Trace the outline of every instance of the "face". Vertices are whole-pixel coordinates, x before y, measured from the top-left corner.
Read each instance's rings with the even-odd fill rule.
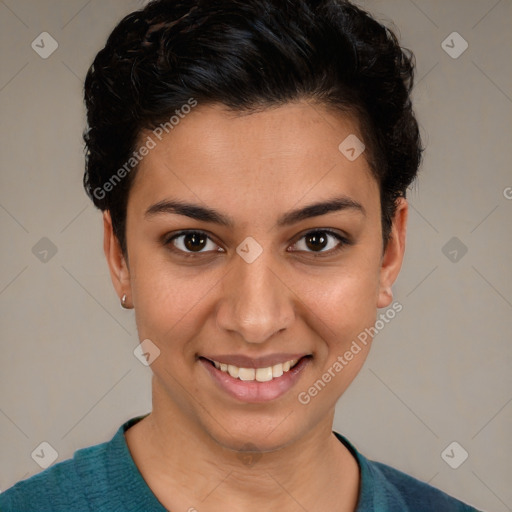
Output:
[[[391,304],[390,288],[399,271],[403,256],[407,207],[405,199],[399,204],[389,243],[383,253],[379,189],[363,154],[351,162],[337,147],[351,133],[365,141],[354,121],[324,108],[301,102],[249,115],[237,116],[218,106],[199,106],[161,139],[140,164],[128,200],[126,229],[127,259],[123,257],[112,231],[109,215],[105,213],[105,250],[118,296],[126,294],[135,312],[140,341],[148,338],[161,352],[151,365],[153,373],[154,414],[165,416],[164,410],[199,435],[203,435],[233,450],[248,442],[266,451],[282,447],[321,427],[331,429],[335,403],[360,370],[372,342],[352,344],[359,334],[376,323],[377,309]]]

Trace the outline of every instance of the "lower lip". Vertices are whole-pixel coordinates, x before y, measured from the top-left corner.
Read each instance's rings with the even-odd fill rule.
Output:
[[[292,388],[299,379],[304,370],[310,361],[310,357],[303,357],[297,364],[297,365],[279,377],[266,382],[250,381],[243,381],[237,378],[233,378],[227,373],[223,372],[204,359],[199,360],[212,377],[216,384],[223,390],[236,399],[244,402],[253,403],[260,403],[276,399],[283,395]]]

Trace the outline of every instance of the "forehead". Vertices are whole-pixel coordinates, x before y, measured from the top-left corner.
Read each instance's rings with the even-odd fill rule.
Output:
[[[259,207],[263,209],[274,208],[277,202],[292,205],[304,199],[306,203],[319,198],[325,199],[337,193],[341,193],[365,203],[370,210],[372,201],[379,207],[378,186],[370,171],[364,152],[353,161],[340,150],[340,144],[349,137],[364,140],[354,119],[321,106],[299,102],[248,114],[234,113],[219,105],[199,105],[165,133],[146,131],[139,138],[142,142],[150,137],[155,144],[146,157],[140,162],[130,195],[130,201],[141,204],[156,203],[170,196],[205,202],[219,206],[230,205],[235,208],[242,205],[248,210]]]

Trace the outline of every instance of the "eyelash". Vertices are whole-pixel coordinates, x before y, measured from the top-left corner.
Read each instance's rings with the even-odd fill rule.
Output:
[[[330,256],[336,254],[344,248],[344,246],[352,245],[352,242],[347,238],[329,229],[315,229],[307,232],[298,239],[293,245],[295,245],[301,240],[307,236],[316,233],[327,234],[337,239],[339,243],[335,248],[328,251],[315,252],[313,251],[297,251],[300,252],[305,252],[312,255],[315,258]],[[165,238],[163,244],[167,246],[174,252],[186,258],[197,257],[206,254],[211,251],[201,252],[186,252],[180,249],[177,249],[172,242],[178,238],[190,234],[201,234],[206,236],[209,240],[213,241],[209,235],[205,232],[200,230],[186,230]]]

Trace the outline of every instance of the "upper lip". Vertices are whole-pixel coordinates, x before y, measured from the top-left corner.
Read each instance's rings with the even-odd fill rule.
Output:
[[[277,354],[272,354],[255,358],[247,357],[249,356],[230,354],[209,355],[199,356],[209,360],[236,366],[242,368],[264,368],[272,366],[292,360],[298,360],[311,354],[301,353],[279,353]]]

